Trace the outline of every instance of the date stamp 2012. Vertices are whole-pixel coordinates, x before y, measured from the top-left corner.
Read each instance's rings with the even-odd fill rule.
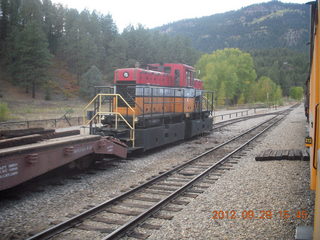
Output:
[[[308,212],[305,210],[289,211],[291,210],[277,210],[279,211],[271,210],[244,210],[240,211],[236,210],[213,210],[211,218],[216,220],[229,219],[229,220],[238,219],[250,220],[255,219],[276,219],[274,218],[283,219],[307,219],[308,217]]]

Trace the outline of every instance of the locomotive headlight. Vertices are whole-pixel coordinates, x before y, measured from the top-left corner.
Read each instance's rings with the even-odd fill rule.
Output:
[[[128,78],[129,77],[129,73],[128,72],[124,72],[123,75],[124,78]]]

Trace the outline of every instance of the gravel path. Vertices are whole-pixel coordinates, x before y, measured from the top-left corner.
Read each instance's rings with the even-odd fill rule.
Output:
[[[1,239],[20,239],[49,227],[50,223],[63,220],[70,214],[79,213],[90,205],[95,205],[102,202],[128,188],[132,185],[136,185],[159,172],[172,167],[212,146],[216,145],[238,132],[243,131],[271,117],[267,116],[257,119],[252,119],[229,127],[222,131],[216,132],[210,135],[180,144],[150,152],[133,160],[123,160],[116,162],[114,166],[104,171],[95,171],[91,174],[81,174],[78,180],[66,179],[63,186],[48,186],[44,193],[26,192],[21,199],[16,201],[0,200],[0,223]],[[294,177],[289,166],[285,165],[285,171],[277,166],[287,163],[260,163],[251,169],[245,169],[233,180],[238,170],[246,167],[246,161],[250,162],[250,166],[256,164],[249,156],[235,169],[236,170],[224,175],[210,190],[199,196],[192,202],[170,222],[166,222],[161,230],[152,235],[150,239],[179,239],[183,238],[206,239],[214,238],[212,234],[216,232],[216,228],[223,232],[223,228],[229,221],[233,228],[237,225],[241,226],[246,221],[238,219],[236,225],[234,220],[226,221],[222,220],[214,221],[210,219],[212,210],[230,210],[236,207],[240,210],[249,209],[250,205],[244,209],[241,205],[233,205],[235,200],[239,199],[236,192],[242,189],[232,189],[234,181],[241,182],[243,177],[241,173],[250,178],[253,184],[261,188],[260,196],[264,196],[268,199],[269,190],[259,179],[260,168],[268,164],[275,164],[275,168],[279,173],[280,178],[286,174],[290,177]],[[304,204],[307,198],[304,192],[307,188],[308,177],[305,162],[291,162],[287,165],[294,165],[300,175],[298,176],[304,179],[301,183],[295,185],[299,190],[283,187],[282,194],[298,191]],[[290,115],[292,124],[300,129],[297,134],[301,141],[304,131],[302,110],[300,109]],[[225,197],[218,193],[211,193],[220,189],[225,194],[230,198],[230,208],[225,202]],[[242,187],[243,194],[254,194],[254,192],[246,190],[248,183],[244,183]],[[303,205],[295,207],[288,201],[288,210],[302,209]],[[261,205],[260,209],[267,210],[264,201],[257,200]],[[258,172],[258,176],[248,174],[247,170]],[[274,184],[282,179],[270,180]],[[270,144],[275,144],[278,149],[278,144],[270,140]],[[223,179],[229,181],[228,185],[222,182]],[[192,213],[187,211],[191,205]],[[284,143],[285,148],[289,147],[288,143]],[[224,239],[232,239],[226,235]],[[292,121],[292,116],[298,117]],[[272,177],[273,173],[266,175]],[[253,151],[250,156],[255,156]],[[258,149],[264,149],[260,145]],[[213,233],[206,231],[202,229],[209,230]],[[216,194],[219,199],[214,198]],[[255,222],[265,222],[257,220]],[[282,142],[286,139],[285,135]],[[278,210],[287,210],[282,208]]]
[[[309,189],[309,162],[297,161],[276,161],[258,162],[253,158],[262,151],[268,149],[300,149],[304,148],[305,120],[302,106],[300,106],[275,128],[261,139],[259,144],[255,144],[254,149],[248,152],[247,156],[241,158],[240,163],[232,170],[226,173],[204,193],[200,195],[174,217],[173,221],[166,221],[160,230],[151,235],[149,239],[159,240],[168,239],[294,239],[296,225],[312,225],[314,195]],[[239,219],[226,219],[226,216],[221,219],[211,219],[215,215],[215,211],[228,211],[237,215]],[[295,215],[300,211],[305,211],[309,215],[307,219],[300,219]],[[242,219],[250,210],[254,211],[256,219]],[[271,219],[259,219],[267,214],[272,214]],[[291,217],[286,219],[287,212]]]

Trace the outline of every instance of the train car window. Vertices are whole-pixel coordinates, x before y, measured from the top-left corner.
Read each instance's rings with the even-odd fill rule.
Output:
[[[171,73],[171,67],[164,67],[164,72],[167,73]]]
[[[186,71],[186,74],[187,86],[190,86],[191,84],[191,78],[190,71]]]
[[[195,73],[191,72],[191,86],[194,86],[194,74]]]
[[[180,84],[180,70],[176,69],[175,72],[175,86],[179,86]]]

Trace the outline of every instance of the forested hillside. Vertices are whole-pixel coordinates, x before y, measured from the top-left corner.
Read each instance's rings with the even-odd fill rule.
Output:
[[[245,7],[239,10],[193,19],[187,19],[165,25],[155,29],[156,30],[167,34],[171,36],[178,35],[185,36],[191,39],[194,47],[201,51],[209,53],[214,50],[226,48],[239,48],[243,50],[274,48],[288,48],[301,51],[307,49],[306,43],[308,42],[308,30],[310,13],[309,6],[305,4],[297,4],[283,3],[276,1],[272,1],[266,3],[256,4]]]
[[[304,88],[309,68],[309,59],[306,53],[294,51],[289,49],[282,49],[276,48],[274,49],[267,49],[253,50],[249,51],[253,58],[256,72],[258,78],[262,76],[266,76],[273,80],[276,84],[280,86],[285,96],[290,96],[290,88],[298,86]]]
[[[134,67],[138,61],[141,66],[148,63],[177,62],[195,66],[200,59],[203,52],[213,54],[209,59],[219,66],[226,66],[226,68],[216,68],[216,72],[228,69],[228,61],[222,59],[224,55],[211,53],[215,50],[226,48],[225,54],[236,54],[230,60],[235,59],[238,50],[227,50],[231,48],[237,48],[249,54],[252,59],[256,78],[249,81],[258,84],[258,78],[263,82],[273,81],[276,87],[280,86],[284,95],[289,96],[291,87],[302,87],[307,76],[308,66],[307,46],[308,38],[309,6],[300,4],[287,4],[276,1],[252,5],[239,10],[195,19],[183,20],[154,29],[149,30],[141,26],[129,26],[120,34],[111,15],[105,15],[96,11],[90,12],[86,10],[79,12],[75,9],[66,8],[58,4],[52,4],[51,0],[0,0],[0,72],[9,77],[5,79],[22,88],[34,98],[40,89],[48,100],[52,98],[52,92],[61,92],[64,96],[77,95],[88,98],[93,94],[93,86],[111,84],[114,70],[123,67]],[[232,104],[260,100],[246,95],[250,91],[238,88],[233,97],[225,94],[229,91],[227,84],[211,81],[210,77],[216,77],[216,73],[210,72],[209,76],[202,76],[216,85],[216,91],[227,97],[225,102]],[[233,80],[240,83],[246,80],[239,75]],[[223,73],[223,78],[228,82],[233,76]],[[231,69],[237,74],[242,70]],[[5,90],[0,87],[0,95]],[[205,68],[204,62],[201,66]],[[209,88],[213,88],[205,84]]]
[[[0,0],[0,52],[2,68],[11,75],[13,83],[26,89],[34,97],[37,90],[41,86],[46,89],[48,98],[50,98],[50,91],[59,79],[55,76],[50,75],[48,70],[53,62],[58,62],[62,65],[67,67],[68,71],[76,76],[78,85],[88,88],[95,86],[112,82],[114,69],[124,67],[133,67],[138,61],[142,64],[157,62],[182,62],[187,64],[194,65],[200,55],[184,37],[177,36],[173,37],[150,31],[140,26],[129,26],[120,34],[111,16],[102,14],[96,11],[90,12],[86,10],[79,12],[75,9],[68,9],[58,4],[54,4],[49,0]],[[87,77],[94,70],[97,77],[93,82]]]

